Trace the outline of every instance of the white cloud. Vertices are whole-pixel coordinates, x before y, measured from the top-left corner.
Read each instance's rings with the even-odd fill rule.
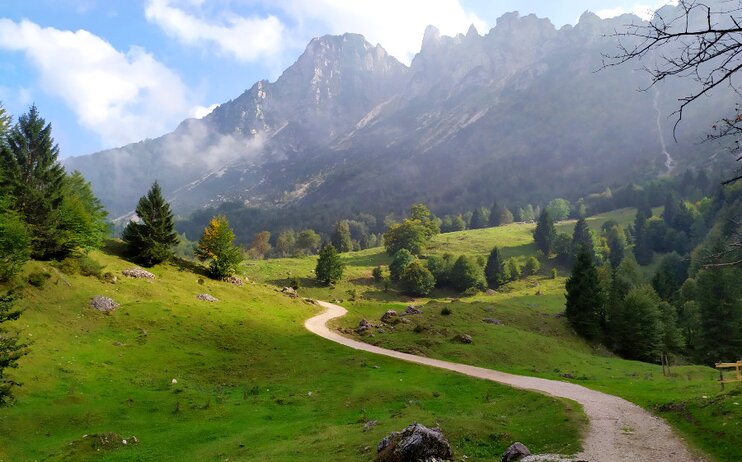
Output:
[[[191,106],[187,89],[177,74],[160,63],[142,48],[133,47],[126,53],[118,51],[109,43],[99,37],[84,30],[74,32],[42,27],[25,19],[19,23],[6,19],[0,19],[0,49],[23,52],[39,73],[41,89],[62,99],[76,115],[80,124],[101,136],[103,145],[110,146],[137,141],[145,137],[158,136],[170,129],[187,114]]]
[[[206,116],[212,112],[219,104],[213,104],[209,106],[203,106],[199,105],[194,107],[191,111],[191,115],[195,118],[200,119]]]
[[[631,13],[645,20],[650,20],[653,16],[655,11],[666,5],[676,5],[678,0],[660,0],[653,4],[636,4],[627,8],[619,7],[603,9],[596,11],[596,15],[604,19],[616,17],[624,14]]]
[[[474,14],[465,10],[458,0],[300,0],[288,0],[280,7],[300,25],[308,20],[318,22],[325,33],[341,34],[347,32],[362,33],[370,43],[379,43],[391,54],[407,64],[418,50],[419,52],[425,26],[433,24],[445,35],[454,35],[458,33],[465,33],[470,25],[474,24],[481,33],[486,31],[486,24]]]
[[[284,26],[275,16],[259,17],[243,17],[230,13],[225,13],[219,21],[207,21],[173,5],[173,0],[149,0],[144,11],[147,20],[159,26],[169,35],[186,44],[193,45],[208,43],[216,45],[220,53],[229,55],[241,61],[252,61],[264,56],[270,56],[280,51],[282,47]],[[198,8],[202,5],[203,0],[184,0],[187,5]]]

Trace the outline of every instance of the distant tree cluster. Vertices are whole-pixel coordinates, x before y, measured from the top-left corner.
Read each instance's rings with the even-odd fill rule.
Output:
[[[603,224],[600,240],[595,236],[589,239],[590,229],[578,221],[572,241],[572,251],[576,252],[572,272],[566,286],[566,315],[576,331],[587,338],[602,342],[624,357],[653,362],[674,354],[683,355],[708,364],[720,361],[738,360],[742,354],[742,280],[742,249],[730,249],[726,244],[732,236],[742,234],[742,187],[734,186],[713,198],[702,198],[696,201],[681,199],[683,190],[670,190],[661,217],[653,217],[651,209],[645,207],[638,210],[633,225],[624,233],[618,224],[610,222]],[[639,266],[657,261],[656,253],[663,255],[652,278],[648,280]],[[631,251],[626,247],[633,243]]]
[[[18,273],[28,258],[61,260],[77,252],[83,253],[101,246],[108,232],[107,214],[99,200],[94,196],[90,185],[79,172],[67,173],[58,160],[59,149],[52,136],[52,127],[40,115],[34,105],[13,124],[4,109],[0,105],[0,280],[6,280]]]

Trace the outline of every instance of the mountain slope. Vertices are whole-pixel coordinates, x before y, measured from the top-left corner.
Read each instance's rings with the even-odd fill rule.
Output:
[[[443,38],[432,26],[424,34],[421,50],[408,68],[358,35],[328,36],[312,40],[303,55],[274,83],[261,81],[234,100],[224,103],[202,120],[186,120],[176,131],[161,138],[67,161],[67,167],[82,170],[115,216],[129,211],[148,183],[158,178],[179,212],[185,213],[202,206],[231,202],[265,208],[293,205],[305,208],[321,208],[330,215],[348,209],[378,213],[402,210],[414,201],[426,201],[438,213],[489,203],[496,197],[510,205],[545,201],[557,196],[576,197],[605,188],[668,173],[663,143],[671,138],[672,122],[668,117],[689,85],[682,81],[640,92],[650,83],[646,75],[625,65],[600,70],[602,54],[614,52],[616,44],[611,32],[639,18],[628,15],[606,21],[586,12],[575,27],[566,26],[558,30],[546,19],[510,13],[500,18],[495,27],[482,37],[472,26],[467,34]],[[687,112],[679,142],[666,147],[678,169],[700,164],[716,146],[698,144],[718,109],[734,102],[722,92]]]

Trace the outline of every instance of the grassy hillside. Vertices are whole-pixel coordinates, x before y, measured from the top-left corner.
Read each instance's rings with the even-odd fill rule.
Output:
[[[288,298],[271,286],[253,282],[242,287],[207,280],[202,286],[191,269],[164,264],[153,269],[158,278],[152,281],[122,278],[120,271],[133,266],[114,256],[97,253],[92,255],[121,279],[114,285],[83,276],[62,276],[45,263],[31,263],[26,271],[51,271],[52,277],[42,289],[25,286],[20,304],[26,311],[14,327],[31,343],[31,351],[13,374],[24,385],[16,391],[18,402],[14,407],[0,410],[0,461],[244,460],[298,461],[333,460],[370,460],[380,438],[415,421],[430,425],[440,425],[451,441],[457,456],[467,455],[470,460],[493,460],[516,439],[539,452],[577,452],[584,417],[575,404],[351,350],[317,337],[302,329],[303,320],[318,312],[316,305]],[[291,260],[246,267],[250,274],[275,279],[292,266]],[[109,296],[122,305],[108,316],[88,307],[90,298],[99,294]],[[198,293],[208,293],[220,299],[215,304],[196,300]],[[349,257],[372,262],[378,257],[369,253]],[[364,424],[372,419],[379,423],[364,432]],[[367,271],[369,265],[359,266],[357,275]],[[119,436],[100,437],[114,431]]]
[[[380,248],[342,255],[347,265],[345,279],[333,289],[315,287],[310,277],[316,260],[312,258],[290,259],[253,262],[247,270],[253,277],[278,285],[285,284],[287,275],[301,276],[305,287],[299,290],[303,295],[325,299],[339,299],[349,311],[348,316],[338,321],[338,327],[354,329],[361,319],[378,320],[387,309],[402,311],[411,303],[422,307],[423,314],[409,317],[410,323],[397,325],[363,338],[370,343],[406,352],[498,369],[511,372],[573,382],[621,396],[665,417],[693,443],[721,461],[739,460],[742,456],[742,398],[741,387],[728,387],[724,394],[715,380],[719,372],[703,366],[673,366],[670,376],[664,376],[660,366],[618,358],[598,345],[589,344],[576,335],[563,317],[565,269],[561,269],[558,279],[547,278],[548,266],[538,275],[509,285],[506,290],[495,294],[463,298],[452,292],[438,290],[426,299],[413,299],[373,282],[371,269],[390,260]],[[531,236],[532,224],[513,224],[507,226],[439,235],[434,238],[429,254],[462,253],[486,256],[494,245],[500,246],[506,257],[535,255]],[[634,210],[625,209],[589,218],[588,223],[596,230],[607,220],[614,220],[625,225],[633,220]],[[475,341],[470,346],[450,341],[458,334],[470,334]],[[562,232],[570,232],[575,222],[561,222],[556,227]],[[499,320],[501,325],[484,323],[485,318]],[[445,316],[440,313],[447,306],[453,314]],[[352,291],[356,294],[355,301],[350,300]]]

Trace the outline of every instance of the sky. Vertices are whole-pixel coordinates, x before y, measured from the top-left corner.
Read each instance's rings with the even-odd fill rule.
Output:
[[[589,10],[605,18],[629,12],[648,18],[652,11],[671,1],[655,0],[0,0],[0,103],[13,115],[23,114],[34,103],[52,127],[63,157],[86,154],[166,134],[188,117],[204,117],[215,105],[234,99],[260,79],[274,80],[299,57],[312,37],[349,32],[361,33],[374,45],[378,43],[406,65],[419,50],[425,26],[433,24],[445,35],[464,34],[472,23],[484,35],[502,14],[512,11],[549,18],[557,27],[576,23],[582,13]]]

